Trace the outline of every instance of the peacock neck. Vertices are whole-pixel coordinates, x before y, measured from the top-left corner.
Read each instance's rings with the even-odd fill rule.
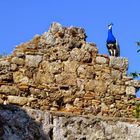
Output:
[[[116,40],[112,33],[112,28],[110,29],[108,29],[108,35],[107,42],[116,42]]]
[[[112,34],[112,28],[110,29],[108,29],[108,34]]]

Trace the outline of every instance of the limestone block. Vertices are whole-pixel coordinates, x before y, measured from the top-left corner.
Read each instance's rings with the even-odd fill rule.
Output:
[[[91,54],[87,51],[84,52],[83,50],[82,55],[82,62],[87,62],[87,63],[92,61]]]
[[[95,93],[93,92],[89,92],[85,93],[85,94],[83,98],[87,100],[90,100],[95,98]]]
[[[42,60],[42,56],[40,55],[26,55],[25,62],[26,66],[31,67],[38,67],[39,64]]]
[[[97,73],[99,70],[100,72],[106,70],[104,69],[108,69],[108,64],[95,64],[94,67]]]
[[[3,60],[1,61],[0,62],[0,66],[10,66],[10,62],[6,61],[7,60]]]
[[[10,62],[9,62],[5,60],[1,60],[0,63],[0,73],[1,75],[6,74],[8,75],[10,72]],[[2,79],[3,79],[3,78],[2,77]]]
[[[79,77],[80,76],[82,78],[90,78],[90,79],[94,78],[94,75],[95,71],[93,66],[89,66],[85,64],[83,65],[84,64],[80,65],[77,69],[77,73]]]
[[[85,90],[90,91],[94,91],[95,87],[95,81],[93,80],[89,80],[85,85]]]
[[[96,59],[96,63],[103,64],[107,64],[108,62],[108,58],[103,57],[99,56],[97,56]]]
[[[140,88],[140,81],[136,80],[128,80],[130,81],[126,81],[125,84],[125,85],[132,86],[137,87],[135,88]]]
[[[73,102],[72,101],[71,95],[70,97],[66,96],[67,97],[64,97],[63,101],[65,104]]]
[[[129,95],[136,95],[136,89],[132,86],[127,86],[126,89],[126,94]]]
[[[108,105],[110,105],[114,103],[115,101],[114,96],[109,95],[111,96],[103,98],[106,100],[104,102]]]
[[[63,69],[63,63],[59,62],[60,61],[56,62],[58,61],[53,62],[43,61],[41,64],[42,71],[44,71],[44,73],[57,74],[61,73]]]
[[[8,73],[2,74],[0,76],[0,81],[4,81],[11,82],[13,80],[13,76],[11,72],[6,72]],[[2,73],[2,72],[1,71],[1,73]]]
[[[115,57],[111,56],[110,59],[110,61],[109,66],[113,68],[118,69],[125,71],[128,69],[128,59],[127,58]]]
[[[70,53],[72,60],[79,61],[81,61],[82,57],[81,56],[81,50],[77,48],[74,48]]]
[[[51,107],[50,110],[53,111],[57,111],[59,109],[56,107]]]
[[[68,61],[64,62],[64,71],[68,72],[69,73],[76,73],[77,67],[78,69],[79,63],[76,61]]]
[[[56,57],[60,60],[64,61],[68,60],[68,59],[70,56],[69,52],[66,50],[65,51],[65,47],[63,50],[59,50],[58,53],[56,53],[57,56]]]
[[[19,83],[26,84],[27,85],[29,81],[29,78],[25,76],[24,76],[23,72],[17,71],[13,73],[13,79],[15,83]]]
[[[29,90],[32,95],[39,95],[41,92],[41,90],[36,88],[32,88],[32,86]]]
[[[6,94],[17,95],[19,94],[19,89],[17,87],[5,85],[2,85],[0,88],[0,93]]]
[[[114,95],[124,95],[125,93],[126,87],[122,85],[120,85],[110,84],[109,87],[108,92]]]
[[[50,73],[47,71],[45,71],[45,72],[41,70],[39,71],[38,72],[34,74],[33,78],[35,82],[35,83],[40,84],[44,84],[53,83],[55,79],[54,80],[54,75]]]
[[[11,64],[11,70],[14,71],[18,69],[16,68],[18,68],[16,64]]]
[[[25,54],[22,52],[18,51],[14,53],[16,54],[15,55],[19,58],[25,58]]]
[[[96,94],[96,92],[105,93],[107,89],[107,84],[104,82],[100,80],[89,80],[85,85],[85,90],[94,91],[95,91]]]
[[[112,83],[113,80],[110,74],[108,73],[102,73],[102,79],[105,80],[106,80],[106,84],[109,85],[111,83]]]
[[[51,25],[50,29],[49,29],[51,33],[55,34],[60,31],[62,31],[62,25],[58,23],[54,22],[51,24]]]
[[[122,73],[121,71],[117,70],[112,70],[111,73],[111,78],[114,80],[121,79]]]
[[[52,33],[48,32],[46,32],[43,34],[43,38],[42,36],[41,41],[44,41],[42,42],[48,45],[55,45],[56,41],[56,40]]]
[[[73,103],[74,105],[75,106],[80,108],[83,107],[83,103],[84,105],[83,101],[78,98],[76,98]]]
[[[81,48],[81,50],[87,51],[91,53],[92,52],[96,52],[97,54],[98,51],[97,46],[95,44],[86,42],[86,44],[83,44]]]
[[[62,74],[56,75],[55,74],[56,82],[57,84],[64,85],[76,85],[76,78],[77,78],[76,74],[71,74],[63,72]]]
[[[25,60],[23,58],[13,57],[11,61],[13,64],[22,65],[23,66],[25,62]]]
[[[88,51],[80,50],[79,48],[75,48],[70,52],[71,58],[72,60],[86,62],[90,62],[91,60],[91,55]]]
[[[49,64],[49,72],[54,74],[58,74],[62,72],[63,68],[63,64],[60,62],[53,62]]]
[[[23,105],[27,104],[28,100],[29,99],[25,97],[13,96],[8,96],[8,102],[12,104]]]
[[[101,80],[95,80],[95,94],[96,92],[99,93],[97,92],[101,93],[105,93],[107,90],[107,83],[105,81]]]
[[[81,93],[82,90],[83,92],[85,88],[85,84],[89,81],[87,79],[77,78],[77,86]]]
[[[104,103],[101,103],[101,111],[104,112],[108,111],[109,107]]]

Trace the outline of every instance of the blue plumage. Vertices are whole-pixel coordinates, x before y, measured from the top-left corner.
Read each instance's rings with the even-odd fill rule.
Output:
[[[114,43],[116,42],[116,40],[112,33],[112,28],[108,30],[108,34],[107,43],[111,43],[109,42]]]
[[[109,54],[112,56],[117,56],[115,57],[120,56],[120,50],[119,45],[117,41],[112,32],[112,25],[114,24],[110,24],[109,26],[108,24],[108,35],[106,43],[106,45],[108,49]]]

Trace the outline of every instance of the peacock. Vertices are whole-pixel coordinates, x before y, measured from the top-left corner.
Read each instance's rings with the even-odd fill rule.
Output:
[[[116,56],[116,57],[120,56],[120,48],[116,38],[114,36],[112,32],[112,28],[113,24],[112,23],[108,25],[108,36],[106,41],[106,45],[109,53],[111,57],[112,56]]]

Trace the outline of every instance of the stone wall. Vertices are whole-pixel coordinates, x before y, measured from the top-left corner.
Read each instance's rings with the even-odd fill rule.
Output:
[[[73,113],[79,115],[86,115],[91,114],[97,116],[124,117],[132,117],[132,111],[135,107],[133,104],[135,101],[136,90],[140,87],[140,82],[134,80],[130,77],[127,76],[128,61],[126,58],[116,57],[110,57],[98,54],[98,50],[95,44],[86,42],[86,36],[84,31],[82,28],[70,27],[63,27],[58,23],[53,23],[48,32],[46,32],[42,35],[38,35],[28,42],[17,46],[12,54],[0,60],[0,104],[12,104],[24,107],[29,107],[33,109],[48,110],[56,112]]]
[[[140,136],[140,120],[123,118],[96,117],[91,115],[72,115],[64,113],[65,114],[59,113],[51,113],[48,111],[43,111],[31,109],[20,108],[13,106],[6,105],[1,107],[0,110],[0,139],[3,140],[139,140]]]

